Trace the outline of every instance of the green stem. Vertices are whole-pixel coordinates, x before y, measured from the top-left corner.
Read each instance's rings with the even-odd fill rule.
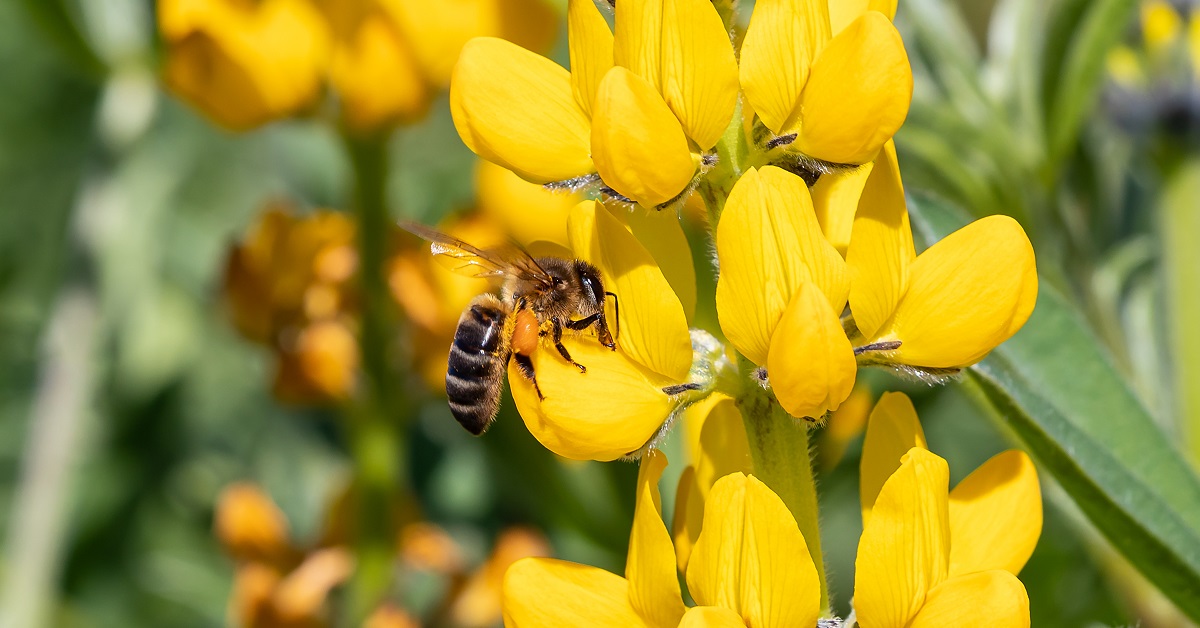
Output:
[[[746,386],[743,395],[738,400],[753,460],[754,474],[781,498],[795,518],[809,550],[820,581],[822,616],[828,616],[830,609],[829,596],[820,538],[817,495],[809,448],[808,429],[803,423],[787,414],[768,391],[758,386]]]
[[[1163,248],[1163,265],[1169,327],[1169,344],[1173,356],[1176,414],[1186,435],[1190,455],[1194,465],[1200,466],[1200,387],[1195,384],[1200,381],[1200,289],[1200,250],[1195,243],[1196,234],[1200,234],[1200,215],[1195,200],[1200,197],[1200,159],[1192,158],[1169,170],[1158,214]]]
[[[350,584],[348,609],[351,625],[358,625],[381,601],[389,590],[396,551],[396,508],[404,482],[404,433],[396,412],[405,407],[402,388],[389,363],[388,350],[397,319],[389,292],[385,272],[391,223],[386,207],[387,133],[365,138],[346,137],[346,146],[352,163],[355,180],[353,208],[357,217],[361,314],[360,349],[362,370],[360,395],[347,417],[355,469],[357,570]]]

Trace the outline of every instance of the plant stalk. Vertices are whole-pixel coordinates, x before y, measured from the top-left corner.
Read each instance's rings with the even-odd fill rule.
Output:
[[[1200,196],[1200,158],[1191,158],[1169,169],[1158,214],[1163,250],[1163,277],[1166,297],[1169,345],[1173,360],[1175,400],[1175,413],[1186,436],[1187,451],[1194,466],[1200,467],[1200,387],[1195,384],[1200,381],[1200,274],[1200,251],[1195,242],[1196,235],[1200,233],[1200,213],[1195,202]]]

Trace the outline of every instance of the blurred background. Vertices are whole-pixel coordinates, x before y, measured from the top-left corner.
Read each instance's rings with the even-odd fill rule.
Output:
[[[303,626],[371,622],[378,626],[491,626],[499,624],[498,588],[505,566],[523,555],[549,555],[623,571],[637,466],[562,461],[534,442],[507,399],[487,436],[473,438],[453,422],[442,395],[445,351],[462,306],[488,287],[430,266],[426,249],[391,226],[400,217],[438,226],[482,245],[510,234],[523,241],[562,242],[554,220],[572,203],[477,161],[453,131],[445,90],[457,47],[472,35],[504,36],[566,64],[564,0],[309,3],[305,0],[16,0],[0,3],[0,549],[0,620],[7,626]],[[1029,230],[1048,281],[1072,296],[1168,434],[1199,410],[1182,355],[1198,355],[1200,272],[1197,150],[1200,25],[1189,2],[901,0],[897,18],[917,76],[914,106],[897,140],[907,187],[979,214],[1011,213]],[[860,520],[857,472],[861,430],[872,396],[899,387],[913,395],[934,451],[949,460],[953,483],[1011,443],[958,387],[914,388],[877,373],[820,436],[819,478],[831,585],[839,615],[847,613]],[[1045,475],[1046,523],[1039,547],[1021,576],[1030,593],[1034,626],[1181,625],[1173,609],[1107,546]],[[684,212],[700,280],[697,325],[717,330],[704,224]],[[671,460],[684,458],[684,438],[676,432],[665,446]],[[244,23],[205,5],[261,12]],[[676,474],[664,482],[664,510],[670,513]],[[230,111],[213,94],[229,94],[238,104]]]

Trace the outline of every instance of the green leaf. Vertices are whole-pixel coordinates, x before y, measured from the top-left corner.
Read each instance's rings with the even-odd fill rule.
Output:
[[[1018,436],[1045,470],[1049,471],[1101,533],[1151,582],[1193,619],[1200,618],[1200,481],[1170,439],[1161,431],[1082,318],[1064,296],[1042,280],[1035,312],[1021,331],[968,371],[965,386],[995,412],[995,416]],[[909,199],[914,229],[931,243],[965,223],[955,210],[930,200]]]

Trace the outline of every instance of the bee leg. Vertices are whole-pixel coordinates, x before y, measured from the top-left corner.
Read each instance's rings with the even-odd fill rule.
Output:
[[[563,324],[558,318],[551,319],[553,324],[552,335],[555,347],[563,358],[580,369],[581,373],[588,372],[585,366],[574,361],[565,347],[562,343],[563,329]]]
[[[533,365],[530,357],[526,355],[518,353],[513,353],[513,359],[523,377],[531,382],[540,400],[544,400],[545,398],[538,385]]]
[[[567,320],[564,327],[577,331],[586,329],[594,324],[600,318],[601,314],[600,313],[596,313],[579,320]]]

